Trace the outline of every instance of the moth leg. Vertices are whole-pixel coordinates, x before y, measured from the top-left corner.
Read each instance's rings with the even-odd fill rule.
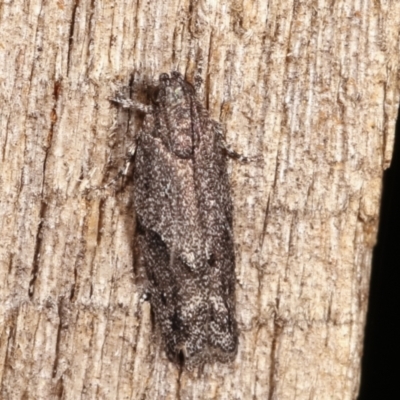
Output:
[[[231,158],[239,161],[243,163],[247,163],[251,160],[250,159],[242,154],[238,153],[230,148],[228,144],[224,141],[221,144],[222,149],[224,150],[227,156]]]
[[[124,179],[127,175],[127,172],[130,166],[131,162],[129,161],[127,161],[125,165],[124,169],[120,169],[115,177],[108,183],[103,187],[106,189],[112,186],[116,185],[116,184],[122,177],[123,181]],[[124,186],[123,184],[120,186]]]
[[[118,189],[116,184],[121,178],[121,176],[123,180],[128,174],[128,171],[131,164],[131,160],[133,156],[132,156],[127,159],[127,160],[123,169],[120,169],[114,178],[111,179],[108,183],[98,186],[92,186],[89,188],[87,188],[87,191],[93,191],[100,192],[101,196],[105,196],[105,192],[112,186],[114,191],[120,191],[125,185],[123,182]]]
[[[128,109],[137,110],[142,112],[146,114],[143,125],[145,129],[153,123],[151,115],[152,115],[154,111],[154,107],[151,105],[146,105],[130,98],[119,92],[117,92],[115,96],[109,98],[109,100],[124,109]],[[135,135],[132,144],[128,148],[126,159],[127,159],[124,169],[119,172],[117,179],[121,176],[126,176],[130,166],[131,162],[134,157],[136,150],[138,138],[140,137],[141,133],[139,131],[139,135]]]
[[[251,159],[231,149],[229,145],[226,142],[224,138],[222,125],[215,121],[212,121],[215,134],[219,136],[219,145],[221,149],[225,152],[227,156],[231,158],[239,161],[244,163],[248,163]]]
[[[149,116],[151,116],[154,110],[152,105],[146,105],[139,102],[128,97],[121,93],[116,93],[115,97],[110,97],[109,100],[124,109],[131,109],[140,111],[146,114],[144,124],[148,123]],[[139,135],[135,135],[135,136],[131,144],[129,145],[126,157],[126,161],[123,169],[119,170],[118,174],[107,184],[103,187],[106,188],[112,186],[122,177],[123,179],[127,176],[133,160],[136,151],[138,138],[142,134],[139,131]]]
[[[114,97],[110,97],[109,100],[114,103],[115,103],[120,106],[124,109],[131,109],[140,111],[146,114],[152,114],[154,109],[152,105],[146,105],[130,98],[125,96],[121,93],[117,93]]]
[[[200,75],[196,75],[194,78],[194,88],[196,93],[199,93],[203,84],[203,80],[201,76]]]

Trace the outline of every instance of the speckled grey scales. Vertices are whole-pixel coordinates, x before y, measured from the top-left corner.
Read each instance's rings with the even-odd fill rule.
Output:
[[[232,205],[226,163],[227,156],[231,154],[225,148],[219,124],[210,119],[208,112],[198,100],[193,87],[176,71],[170,74],[162,74],[153,96],[153,104],[147,105],[119,96],[111,100],[123,107],[136,109],[145,113],[143,124],[138,136],[133,160],[134,168],[134,202],[137,219],[137,244],[140,256],[140,262],[144,266],[149,283],[150,299],[156,322],[160,330],[167,355],[173,362],[182,363],[189,369],[216,360],[224,362],[233,360],[237,352],[238,334],[235,316],[235,262],[232,226]]]

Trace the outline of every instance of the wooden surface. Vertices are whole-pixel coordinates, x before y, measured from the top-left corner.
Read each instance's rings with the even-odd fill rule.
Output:
[[[378,1],[318,0],[203,1],[17,1],[0,3],[0,169],[0,399],[15,399],[356,399],[358,390],[372,251],[376,239],[382,174],[391,160],[395,120],[399,101],[399,45],[400,3],[396,0]],[[127,147],[141,119],[120,112],[106,99],[132,80],[151,82],[175,68],[191,79],[199,72],[205,81],[200,94],[214,119],[223,122],[230,147],[255,159],[251,163],[229,162],[235,210],[235,224],[238,320],[241,333],[238,357],[232,365],[209,365],[200,373],[187,373],[169,363],[153,330],[149,303],[139,301],[144,288],[134,263],[133,240],[135,226],[130,183],[123,192],[102,198],[93,194],[89,188],[108,182],[123,164]]]

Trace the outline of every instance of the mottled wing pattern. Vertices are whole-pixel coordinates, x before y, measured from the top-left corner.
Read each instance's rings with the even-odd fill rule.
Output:
[[[153,107],[146,107],[126,99],[113,99],[125,107],[137,108],[147,112],[138,140],[134,164],[135,206],[138,224],[138,244],[140,259],[148,277],[152,308],[164,342],[167,355],[173,362],[183,362],[187,368],[218,360],[224,362],[233,360],[237,352],[238,334],[235,312],[235,262],[232,226],[232,207],[224,147],[218,123],[210,119],[207,111],[197,99],[193,87],[177,72],[172,72],[170,76],[162,73],[154,98]]]

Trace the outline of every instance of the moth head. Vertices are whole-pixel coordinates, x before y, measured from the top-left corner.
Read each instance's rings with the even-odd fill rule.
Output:
[[[182,74],[174,70],[171,74],[171,78],[168,74],[164,73],[160,75],[159,80],[160,84],[157,90],[153,99],[155,103],[160,104],[167,104],[172,107],[180,105],[188,101],[188,96],[195,94],[193,86],[185,80]]]

